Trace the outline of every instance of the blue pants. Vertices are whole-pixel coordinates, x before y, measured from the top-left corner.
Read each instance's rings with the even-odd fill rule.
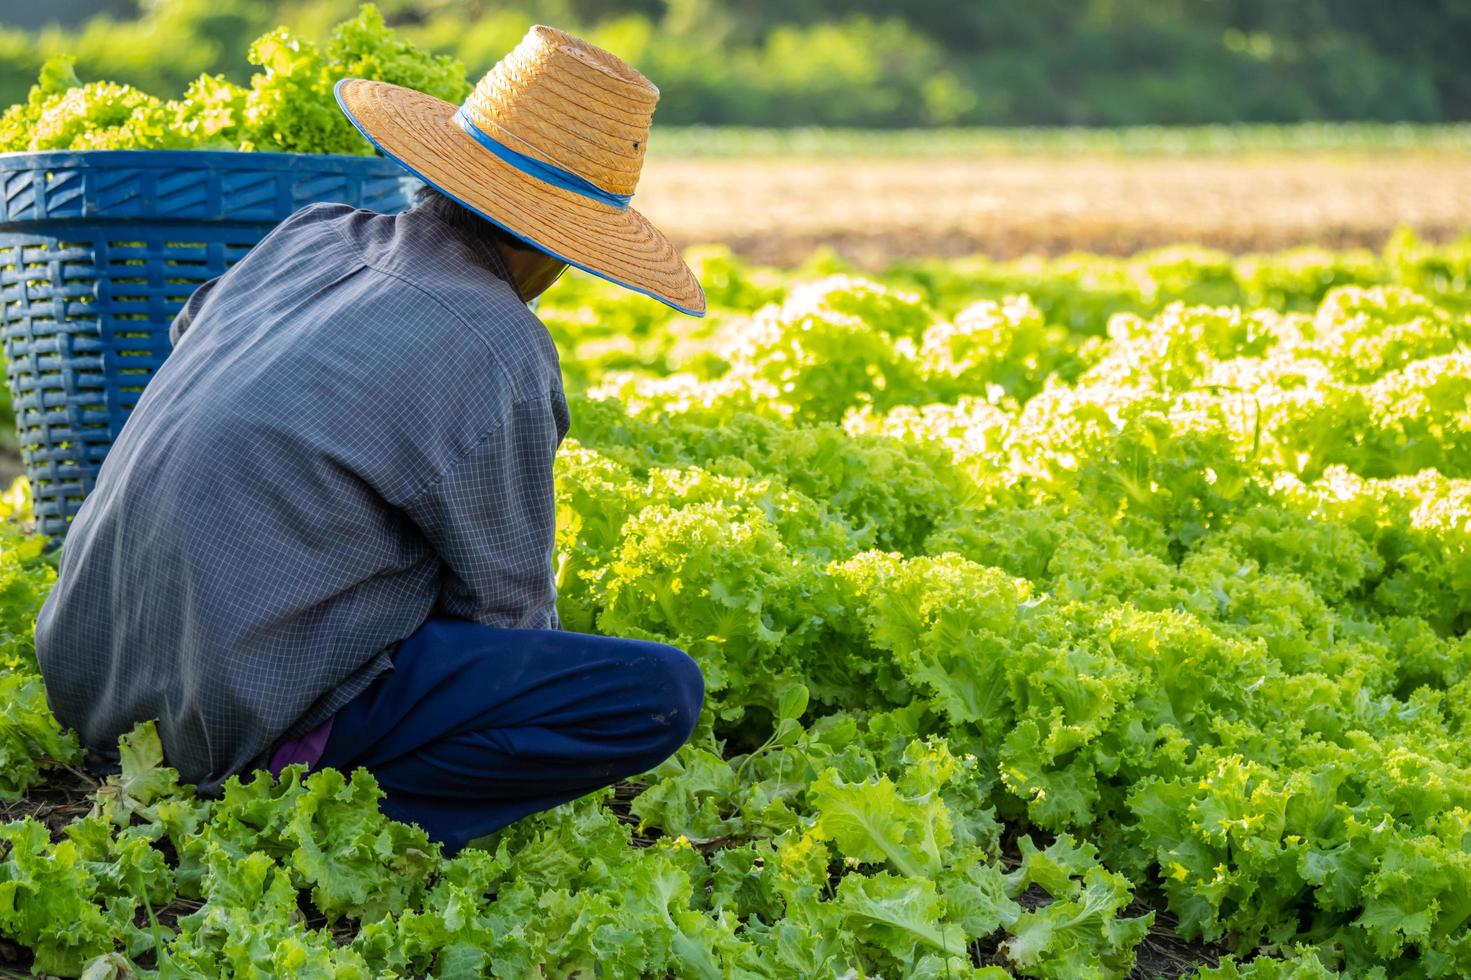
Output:
[[[393,819],[419,824],[452,855],[471,840],[501,828],[530,813],[556,806],[622,779],[649,770],[675,752],[691,735],[703,700],[703,678],[695,662],[682,651],[662,644],[553,630],[502,630],[459,619],[431,617],[393,654],[394,670],[381,676],[336,715],[319,765],[349,771],[360,766],[372,772],[386,793],[381,809]]]

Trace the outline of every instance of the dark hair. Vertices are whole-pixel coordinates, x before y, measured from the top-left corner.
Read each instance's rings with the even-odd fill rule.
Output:
[[[426,183],[417,188],[414,198],[414,207],[436,210],[442,214],[450,213],[461,222],[475,228],[480,235],[507,247],[528,251],[542,251],[535,246],[515,236],[500,226],[471,211],[433,186]]]

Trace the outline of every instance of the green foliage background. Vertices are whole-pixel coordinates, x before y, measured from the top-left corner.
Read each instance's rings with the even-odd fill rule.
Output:
[[[955,3],[949,0],[543,0],[389,0],[380,6],[416,42],[460,58],[473,75],[491,66],[535,20],[575,29],[626,57],[661,86],[660,122],[763,125],[1108,125],[1345,120],[1453,121],[1471,119],[1471,0],[1422,0],[1393,4],[1364,0],[1049,0]],[[99,16],[76,29],[0,29],[0,105],[22,100],[45,56],[75,52],[79,76],[130,82],[162,97],[177,95],[201,71],[221,71],[237,82],[249,76],[245,53],[248,40],[281,23],[321,40],[331,25],[352,14],[357,0],[142,0],[135,20]]]

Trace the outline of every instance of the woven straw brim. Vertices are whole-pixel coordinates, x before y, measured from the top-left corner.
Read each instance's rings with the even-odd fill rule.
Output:
[[[619,209],[531,177],[484,149],[453,120],[459,106],[409,88],[377,81],[347,79],[336,85],[337,100],[351,121],[382,152],[462,204],[546,252],[584,270],[654,298],[690,315],[703,316],[706,306],[703,290],[692,271],[665,237],[637,211]]]

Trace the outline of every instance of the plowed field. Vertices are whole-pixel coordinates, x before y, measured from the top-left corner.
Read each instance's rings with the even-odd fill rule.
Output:
[[[1185,241],[1237,251],[1267,250],[1307,243],[1378,248],[1397,225],[1410,225],[1428,241],[1442,241],[1471,230],[1471,156],[1460,152],[1390,151],[1369,153],[1315,152],[1250,156],[1108,157],[1008,156],[940,159],[840,157],[691,158],[650,158],[634,204],[681,245],[722,241],[753,261],[784,265],[800,261],[818,246],[830,246],[864,266],[877,267],[897,258],[983,253],[998,257],[1082,250],[1116,255]]]

